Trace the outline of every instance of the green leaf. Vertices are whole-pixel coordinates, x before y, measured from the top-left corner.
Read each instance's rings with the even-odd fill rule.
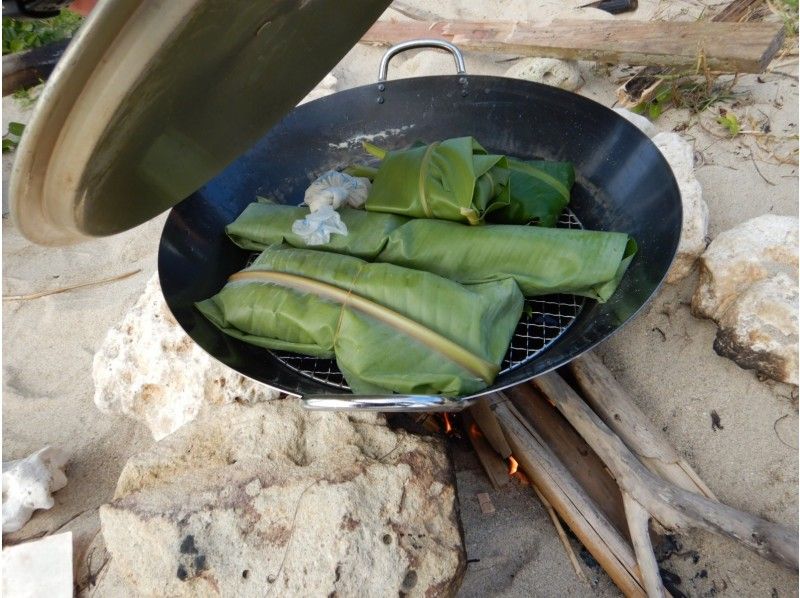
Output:
[[[650,120],[656,120],[662,113],[662,108],[660,103],[650,103],[648,111],[648,116]]]
[[[439,393],[452,396],[476,392],[493,382],[522,311],[523,297],[512,279],[466,287],[429,273],[386,264],[365,262],[353,257],[310,250],[270,247],[246,270],[232,278],[219,294],[198,304],[200,311],[225,333],[258,346],[318,356],[334,356],[354,392]]]
[[[26,126],[22,123],[11,121],[8,126],[8,133],[17,137],[21,136]]]
[[[513,278],[526,297],[556,293],[570,293],[605,301],[613,294],[635,251],[635,244],[630,247],[628,235],[620,233],[507,225],[466,226],[459,223],[425,219],[406,219],[398,216],[344,208],[339,211],[349,235],[332,235],[330,243],[313,249],[357,256],[366,259],[428,271],[465,284]],[[292,222],[307,215],[308,211],[297,206],[250,204],[225,231],[237,245],[250,250],[261,250],[273,244],[286,243],[295,247],[305,247],[302,238],[291,232]]]
[[[25,127],[22,123],[11,121],[8,126],[8,132],[2,137],[2,149],[3,153],[15,150],[19,142]]]
[[[731,112],[727,112],[721,115],[717,118],[717,122],[723,126],[733,138],[741,132],[741,126],[735,114]]]
[[[366,203],[367,210],[420,218],[431,218],[480,224],[491,214],[491,221],[525,224],[534,220],[546,226],[553,226],[560,212],[569,200],[569,193],[574,180],[574,173],[569,165],[554,162],[552,168],[543,162],[524,162],[488,153],[473,137],[462,137],[429,144],[414,144],[408,149],[386,153],[374,177],[373,185]],[[364,144],[373,155],[381,155],[378,148]]]
[[[532,223],[546,227],[552,227],[556,225],[559,216],[570,201],[570,193],[575,180],[574,169],[571,163],[561,162],[531,161],[525,162],[508,158],[508,163],[510,170],[510,200],[508,206],[496,212],[491,213],[487,219],[492,222],[525,224]]]
[[[82,17],[68,10],[62,10],[57,16],[45,19],[19,19],[11,17],[2,17],[2,51],[3,55],[26,50],[46,45],[72,36],[79,27],[83,21]]]

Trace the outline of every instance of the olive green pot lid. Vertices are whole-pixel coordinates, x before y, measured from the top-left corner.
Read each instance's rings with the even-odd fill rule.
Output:
[[[339,0],[173,0],[107,0],[98,5],[71,44],[49,80],[18,148],[9,188],[12,216],[23,234],[35,243],[62,245],[121,232],[149,220],[190,195],[251,146],[300,101],[349,50],[389,4],[389,0],[361,0],[344,3]]]

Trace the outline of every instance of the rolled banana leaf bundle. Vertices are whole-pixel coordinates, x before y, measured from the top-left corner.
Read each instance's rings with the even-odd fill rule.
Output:
[[[334,357],[354,393],[433,393],[455,396],[475,392],[493,383],[522,311],[524,298],[512,278],[464,286],[434,274],[383,263],[370,263],[351,256],[278,246],[265,249],[250,267],[233,275],[218,295],[197,304],[200,311],[223,332],[241,340],[262,347],[321,357]]]
[[[550,227],[555,225],[559,215],[569,201],[571,188],[574,182],[574,170],[571,164],[560,162],[526,162],[488,153],[473,137],[461,137],[428,144],[416,144],[408,149],[388,152],[368,143],[364,144],[366,150],[382,160],[377,170],[353,166],[351,174],[370,177],[374,180],[365,205],[368,211],[392,213],[415,218],[431,218],[463,222],[474,225],[489,221],[501,223],[534,224]]]
[[[428,271],[464,284],[480,283],[512,277],[526,297],[568,292],[605,302],[613,294],[636,252],[635,240],[623,233],[508,225],[467,226],[459,223],[425,219],[407,219],[389,215],[342,208],[339,213],[348,230],[348,236],[332,235],[330,244],[314,246],[314,249],[359,256],[364,259]],[[291,232],[291,221],[306,214],[305,209],[275,204],[251,204],[226,230],[235,243],[248,249],[259,250],[276,243],[285,243],[297,247],[304,247],[304,241]]]
[[[292,231],[293,223],[309,215],[309,210],[305,207],[282,205],[263,199],[258,202],[249,204],[236,220],[225,228],[226,233],[235,244],[247,250],[260,251],[271,245],[284,243],[299,248],[306,248],[304,238]],[[409,219],[394,214],[370,213],[360,209],[343,207],[338,210],[342,220],[348,230],[348,235],[333,234],[330,238],[330,242],[324,245],[315,245],[314,248],[353,256],[372,261],[384,248],[389,234]]]

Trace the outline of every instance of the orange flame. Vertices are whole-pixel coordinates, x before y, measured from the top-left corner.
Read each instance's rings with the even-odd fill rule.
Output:
[[[475,438],[479,438],[483,435],[479,427],[473,422],[470,427],[470,435]]]
[[[509,475],[512,476],[517,473],[518,469],[518,463],[516,459],[512,456],[509,456],[508,460],[509,462]]]
[[[444,420],[445,426],[445,432],[446,434],[450,434],[453,432],[453,428],[451,420],[449,414],[445,412],[445,413],[442,414]]]

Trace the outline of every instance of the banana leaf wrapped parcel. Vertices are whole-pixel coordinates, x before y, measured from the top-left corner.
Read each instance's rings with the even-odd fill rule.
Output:
[[[573,165],[562,162],[527,162],[489,153],[472,137],[461,137],[428,144],[416,144],[407,149],[387,152],[371,144],[363,144],[368,152],[382,160],[376,170],[353,166],[351,174],[368,175],[374,179],[365,206],[368,211],[392,213],[415,218],[431,218],[464,222],[474,225],[487,221],[522,224],[532,223],[548,227],[555,226],[558,216],[569,201],[571,188],[575,178]]]
[[[478,283],[512,277],[526,297],[556,293],[567,293],[589,297],[604,303],[613,294],[636,252],[636,242],[624,233],[509,225],[468,226],[460,223],[426,219],[407,219],[399,216],[342,208],[339,213],[348,230],[347,236],[333,235],[329,244],[313,246],[318,250],[354,255],[364,259],[428,271],[464,284]],[[274,204],[251,204],[226,230],[233,241],[246,249],[259,250],[276,243],[285,243],[297,247],[306,246],[301,238],[291,232],[291,222],[307,213],[303,208]]]
[[[233,275],[218,295],[196,304],[200,311],[223,332],[256,346],[320,357],[334,357],[354,393],[361,394],[376,392],[433,393],[455,396],[478,391],[493,382],[522,312],[524,298],[512,278],[465,286],[428,272],[382,263],[369,263],[352,256],[279,246],[266,248],[250,267]]]

